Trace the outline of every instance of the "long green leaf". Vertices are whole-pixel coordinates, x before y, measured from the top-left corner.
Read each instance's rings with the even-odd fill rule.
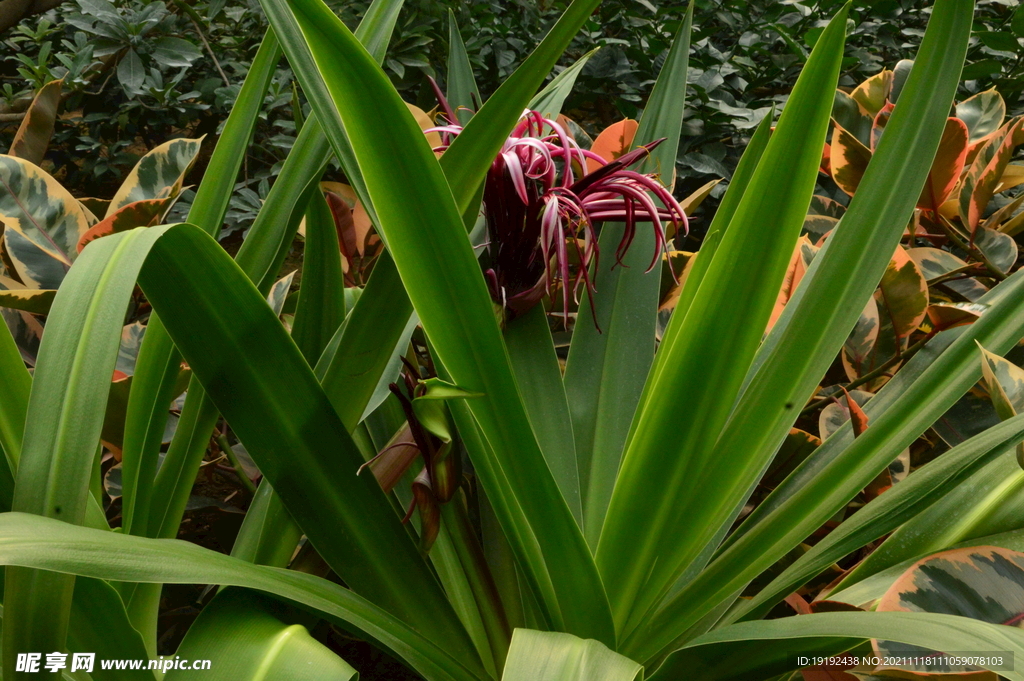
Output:
[[[32,379],[27,369],[7,324],[0,318],[0,361],[0,448],[4,456],[4,461],[0,463],[0,508],[9,509],[13,500],[14,492],[14,476],[20,457],[26,415]]]
[[[142,503],[138,513],[143,522],[134,531],[145,534],[151,487],[170,402],[175,396],[170,394],[177,379],[179,361],[158,318],[150,318],[145,339],[138,358],[126,416],[122,471],[123,479],[123,528],[132,532],[137,504]],[[189,214],[193,222],[212,235],[218,232],[228,207],[236,179],[254,130],[267,88],[274,75],[282,51],[272,31],[268,31],[251,65],[211,157],[205,176],[198,189]]]
[[[354,588],[473,661],[475,655],[467,636],[374,478],[353,474],[365,462],[300,353],[268,305],[243,272],[213,240],[189,224],[167,229],[153,248],[139,281],[194,373],[324,559]]]
[[[503,675],[501,681],[631,681],[643,679],[643,669],[639,664],[612,651],[597,641],[580,639],[569,634],[521,629],[517,629],[514,633]]]
[[[905,91],[909,95],[896,107],[856,194],[839,226],[834,230],[815,270],[786,307],[791,311],[761,353],[760,366],[749,383],[715,448],[720,455],[708,470],[708,479],[722,480],[719,515],[712,521],[717,527],[728,521],[728,513],[739,506],[784,439],[802,406],[811,395],[859,317],[864,302],[873,294],[916,206],[915,192],[927,179],[958,82],[972,22],[973,0],[961,0],[937,6]]]
[[[302,283],[293,326],[292,335],[303,354],[311,365],[315,363],[345,318],[344,282],[338,236],[333,215],[322,192],[316,187],[312,193],[306,211],[306,237],[303,260]]]
[[[565,385],[576,436],[581,490],[583,496],[585,533],[590,546],[597,547],[631,423],[654,357],[661,260],[651,272],[646,272],[657,241],[652,227],[639,229],[620,266],[611,255],[624,234],[624,224],[605,224],[599,240],[599,249],[606,254],[603,265],[592,273],[597,287],[592,304],[589,297],[581,304],[566,364]],[[634,146],[666,139],[643,164],[642,171],[659,173],[667,186],[673,182],[684,109],[693,7],[691,3],[644,111],[634,141]]]
[[[865,406],[872,426],[854,440],[848,425],[836,432],[766,500],[767,510],[755,519],[748,518],[704,572],[651,619],[651,630],[666,628],[680,633],[698,613],[704,611],[719,599],[727,597],[788,552],[847,503],[970,388],[982,377],[975,342],[1004,353],[1024,335],[1024,295],[1024,272],[1014,275],[992,292],[1001,294],[980,320],[950,336],[939,335]],[[924,353],[933,343],[945,348],[937,358],[933,352]],[[876,410],[871,403],[881,400]]]
[[[742,606],[730,613],[727,622],[763,616],[766,610],[833,563],[857,549],[895,529],[941,499],[945,494],[964,485],[978,468],[1005,453],[1007,448],[1024,438],[1024,416],[1018,416],[1010,422],[1002,423],[972,438],[916,471],[904,481],[873,500],[798,559],[752,599],[744,601]],[[967,483],[971,494],[975,494],[974,484]],[[922,550],[910,553],[906,558],[926,552]]]
[[[503,138],[491,131],[471,136],[464,146],[477,145],[481,148],[471,177],[461,178],[462,166],[441,171],[425,138],[387,78],[340,21],[318,0],[297,0],[290,5],[323,79],[333,97],[332,110],[342,119],[378,215],[379,223],[416,311],[442,362],[457,384],[484,395],[468,401],[486,436],[504,477],[483,478],[484,487],[511,486],[549,563],[573,568],[550,573],[556,584],[557,603],[544,603],[554,621],[576,633],[614,643],[614,635],[596,568],[577,525],[559,492],[533,434],[511,370],[479,264],[468,240],[459,208],[445,179],[446,173],[451,186],[477,187]],[[493,96],[458,137],[460,141],[475,126],[492,122],[483,113],[499,98]],[[541,573],[545,566],[526,564],[523,569]],[[578,11],[578,0],[562,19]]]
[[[472,67],[453,10],[449,7],[448,14],[449,38],[449,46],[447,66],[447,99],[463,126],[471,117],[473,112],[483,103],[474,75]]]
[[[626,631],[638,625],[649,609],[659,601],[690,562],[700,554],[714,529],[705,520],[714,507],[705,505],[706,488],[690,496],[684,495],[715,455],[714,444],[730,412],[768,320],[811,199],[843,52],[847,8],[843,8],[822,33],[790,96],[785,109],[684,320],[667,332],[659,352],[664,356],[650,377],[650,391],[622,464],[602,532],[597,557],[619,627]],[[645,630],[622,650],[635,655],[637,649],[682,632],[663,629],[652,634]]]
[[[88,529],[29,514],[0,513],[0,564],[15,565],[95,578],[141,583],[216,584],[256,589],[305,606],[333,620],[355,627],[393,652],[429,681],[479,681],[484,677],[467,663],[471,660],[433,644],[428,638],[393,615],[347,589],[309,574],[254,565],[184,541],[150,539]]]
[[[172,668],[164,677],[167,681],[200,681],[214,672],[218,677],[235,681],[262,681],[269,679],[284,681],[356,681],[357,671],[321,643],[315,640],[301,624],[293,623],[281,603],[261,595],[232,588],[222,591],[206,606],[192,625],[176,651],[176,656],[188,661],[207,660],[211,662],[209,670]]]
[[[652,681],[673,681],[680,678],[699,678],[703,681],[744,681],[754,678],[770,678],[779,673],[796,669],[799,656],[808,654],[826,657],[848,650],[861,640],[876,638],[941,650],[985,654],[998,651],[1008,653],[1004,658],[1019,658],[1024,652],[1024,632],[1014,628],[951,615],[907,612],[837,612],[806,615],[765,621],[742,623],[716,630],[694,640],[668,658],[665,664],[651,677]],[[1014,681],[1024,680],[1024,673],[995,665],[1001,675]]]
[[[146,253],[160,233],[136,230],[115,238],[100,239],[87,246],[67,275],[51,307],[45,337],[41,344],[29,402],[23,449],[17,472],[13,509],[80,524],[85,521],[94,462],[98,454],[100,434],[129,296]],[[62,649],[67,629],[75,578],[10,567],[6,575],[4,595],[5,635],[3,639],[3,674],[13,677],[16,652]]]
[[[301,530],[291,517],[280,498],[273,490],[269,482],[263,479],[246,513],[243,522],[232,548],[231,556],[257,564],[283,568],[287,566],[301,538]]]
[[[1014,530],[1024,526],[1021,503],[1024,498],[1024,473],[1008,450],[1014,443],[1024,439],[1022,435],[1002,449],[1003,456],[990,461],[959,485],[949,487],[948,492],[917,516],[900,525],[881,545],[851,571],[836,588],[846,588],[871,575],[916,556],[937,553],[963,541],[982,536]]]
[[[519,388],[537,439],[548,465],[561,492],[578,523],[582,526],[582,512],[576,451],[571,420],[560,367],[543,305],[538,305],[522,316],[509,322],[504,331],[504,339]]]

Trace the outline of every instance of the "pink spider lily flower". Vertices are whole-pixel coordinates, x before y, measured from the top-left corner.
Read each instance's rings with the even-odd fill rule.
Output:
[[[651,223],[657,242],[648,272],[656,265],[663,252],[667,251],[666,224],[688,231],[688,220],[680,205],[655,176],[634,171],[629,167],[645,159],[662,140],[640,147],[611,161],[580,147],[560,124],[528,109],[524,113],[491,166],[485,180],[483,202],[489,237],[485,274],[493,300],[512,318],[525,312],[561,286],[564,319],[568,319],[570,288],[577,303],[581,285],[591,297],[596,286],[589,273],[589,265],[598,263],[597,224],[608,220],[626,224],[615,254],[617,266],[635,237],[638,223]],[[431,129],[442,134],[442,145],[434,151],[444,151],[462,130],[450,108],[441,100],[450,124]],[[601,167],[586,174],[589,158]]]

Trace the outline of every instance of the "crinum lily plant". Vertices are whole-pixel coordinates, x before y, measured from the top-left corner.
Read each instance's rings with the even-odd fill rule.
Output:
[[[883,571],[831,590],[824,613],[800,595],[836,562],[898,528],[1024,438],[1024,422],[1016,415],[957,445],[875,498],[811,546],[805,543],[982,378],[977,344],[1000,356],[1024,338],[1024,281],[1014,273],[985,293],[975,322],[937,333],[864,407],[867,429],[841,425],[750,510],[744,507],[871,299],[913,215],[948,118],[972,28],[971,0],[938,0],[916,59],[848,207],[766,335],[817,181],[844,53],[847,7],[821,32],[777,121],[766,118],[753,134],[697,254],[675,276],[673,306],[659,310],[665,249],[688,220],[669,191],[682,124],[691,15],[683,21],[630,144],[619,158],[593,158],[556,117],[581,63],[543,82],[598,1],[575,0],[522,66],[479,106],[457,26],[452,31],[447,120],[419,125],[380,67],[402,0],[375,0],[353,34],[321,0],[262,0],[270,26],[183,224],[108,231],[74,256],[50,308],[31,374],[10,335],[0,328],[0,502],[0,562],[4,563],[3,677],[36,678],[24,665],[26,653],[95,652],[98,659],[156,658],[161,587],[177,583],[219,586],[174,653],[177,660],[211,659],[211,678],[352,679],[357,673],[318,636],[328,625],[377,646],[428,681],[791,678],[808,659],[896,644],[941,651],[1002,651],[1024,656],[1024,633],[956,610],[886,606],[882,593],[901,578]],[[251,133],[282,51],[313,110],[235,259],[215,241]],[[239,441],[259,469],[261,478],[230,557],[174,538],[212,435],[227,457]],[[2,163],[4,243],[86,233],[94,221],[38,167],[10,156]],[[121,421],[121,525],[112,530],[96,472],[126,311],[138,284],[151,307]],[[334,211],[319,187],[333,157],[384,245],[363,288],[345,290]],[[302,283],[288,327],[272,305],[280,268],[304,216],[306,243]],[[170,444],[163,442],[170,406],[187,386]],[[978,663],[1019,681],[1024,674],[988,658]],[[1012,555],[1007,538],[989,537],[989,555]],[[777,605],[800,600],[802,615],[778,617]],[[191,678],[194,671],[170,664],[166,679]],[[426,448],[427,478],[408,463]],[[96,664],[92,679],[127,676]],[[422,128],[443,136],[437,155]],[[420,523],[401,522],[413,500]],[[372,475],[355,473],[381,451]]]

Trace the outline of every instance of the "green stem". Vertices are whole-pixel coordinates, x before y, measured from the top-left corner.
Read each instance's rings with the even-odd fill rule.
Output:
[[[451,502],[442,506],[442,517],[477,603],[497,670],[503,669],[512,634],[498,590],[478,539],[469,519],[464,491],[460,489]]]
[[[256,494],[256,486],[246,473],[237,455],[226,438],[226,428],[224,432],[216,431],[215,440],[218,446],[228,459],[232,465],[237,476],[245,488],[252,494]]]

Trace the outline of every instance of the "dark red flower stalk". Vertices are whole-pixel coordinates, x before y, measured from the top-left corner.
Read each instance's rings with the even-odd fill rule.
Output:
[[[657,240],[649,271],[667,248],[664,224],[669,221],[676,229],[688,230],[688,221],[680,205],[655,177],[628,169],[644,159],[663,139],[638,148],[611,161],[580,147],[561,125],[534,111],[526,111],[497,156],[487,175],[482,199],[489,233],[489,263],[484,270],[493,299],[513,316],[526,312],[561,283],[564,315],[568,317],[570,288],[576,298],[581,285],[591,296],[595,287],[587,269],[598,261],[596,223],[606,221],[625,222],[625,230],[615,252],[616,264],[620,264],[636,233],[637,223],[651,222]],[[463,129],[448,114],[449,124],[432,129],[442,134],[443,145],[435,151],[443,151]],[[602,166],[586,175],[588,158]]]

